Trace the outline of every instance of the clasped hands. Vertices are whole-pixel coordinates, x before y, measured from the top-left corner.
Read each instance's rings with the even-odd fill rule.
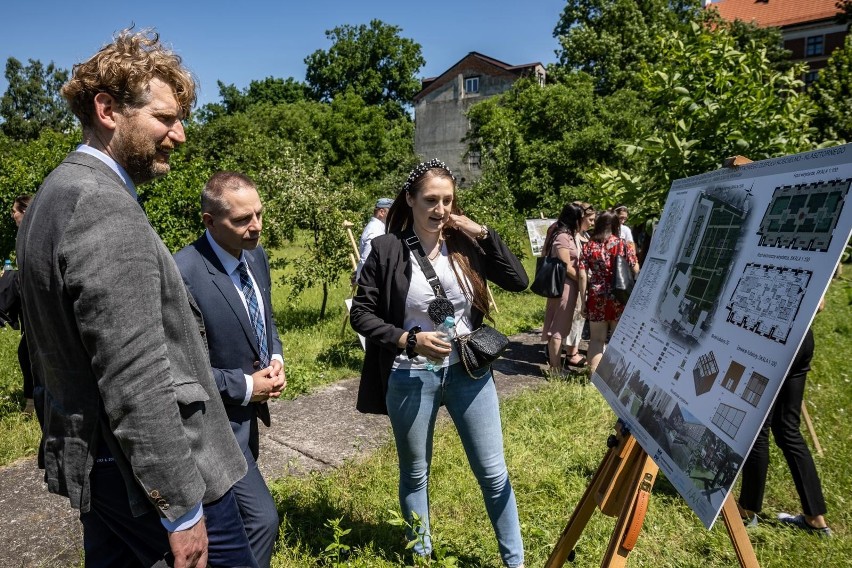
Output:
[[[253,388],[251,402],[264,402],[272,398],[279,398],[287,384],[286,375],[281,362],[274,358],[267,367],[252,374]]]

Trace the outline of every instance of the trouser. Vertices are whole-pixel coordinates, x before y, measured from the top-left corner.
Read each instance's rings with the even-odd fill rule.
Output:
[[[101,459],[102,463],[96,463],[90,475],[91,489],[91,509],[79,516],[84,528],[83,540],[86,568],[96,568],[172,566],[174,561],[170,551],[167,532],[153,506],[144,515],[136,517],[132,515],[124,481],[119,469],[111,459]],[[259,568],[252,555],[233,492],[229,491],[219,499],[203,506],[208,539],[208,562],[210,566]]]
[[[783,453],[788,464],[804,513],[809,516],[825,515],[826,507],[819,477],[811,453],[800,431],[801,408],[807,375],[814,350],[813,332],[809,330],[780,389],[774,404],[743,466],[741,491],[739,502],[743,508],[758,513],[762,510],[769,460],[769,431],[771,430],[776,443]]]
[[[233,485],[233,491],[239,508],[239,512],[254,556],[260,568],[269,568],[274,547],[278,535],[279,521],[276,505],[262,476],[251,452],[244,452],[248,467],[247,474]]]
[[[435,371],[419,370],[395,370],[390,376],[386,401],[398,452],[400,473],[399,494],[400,505],[407,522],[412,523],[412,510],[420,517],[424,546],[418,543],[414,552],[427,556],[431,551],[428,492],[428,484],[432,454],[434,428],[439,407],[444,404],[456,427],[472,470],[481,488],[487,512],[496,535],[502,559],[506,566],[514,567],[523,564],[524,555],[515,495],[509,480],[504,457],[499,405],[495,386],[490,372],[476,381],[467,374],[462,363]]]

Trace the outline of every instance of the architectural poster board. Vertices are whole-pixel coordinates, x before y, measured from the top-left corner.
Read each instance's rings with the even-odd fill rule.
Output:
[[[533,256],[538,257],[542,256],[542,251],[546,237],[547,230],[552,224],[556,222],[556,219],[527,219],[526,224],[532,252]]]
[[[714,523],[813,318],[852,231],[852,144],[719,170],[674,182],[635,288],[592,380],[637,440],[709,529]]]

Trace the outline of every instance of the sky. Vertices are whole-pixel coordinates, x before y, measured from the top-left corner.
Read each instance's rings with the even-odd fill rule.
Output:
[[[0,57],[3,67],[11,55],[26,64],[29,58],[70,70],[73,64],[87,59],[112,38],[115,32],[134,23],[137,28],[156,28],[162,40],[179,53],[200,82],[199,105],[219,101],[218,80],[245,89],[251,81],[270,77],[305,79],[305,58],[318,49],[327,50],[331,45],[324,32],[340,25],[367,25],[373,18],[401,28],[400,36],[419,42],[425,63],[418,74],[420,79],[440,75],[472,50],[512,65],[540,62],[546,64],[555,62],[559,43],[552,35],[566,0],[437,0],[414,2],[399,0],[319,0],[281,1],[237,0],[134,1],[116,0],[106,3],[47,0],[12,0],[3,6],[0,24]],[[4,77],[0,78],[0,94],[7,90],[8,82]]]

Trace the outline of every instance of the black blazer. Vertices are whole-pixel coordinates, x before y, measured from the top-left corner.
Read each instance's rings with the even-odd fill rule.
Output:
[[[258,416],[268,427],[271,422],[267,403],[249,403],[243,407],[246,394],[245,375],[250,375],[260,369],[259,354],[253,329],[239,293],[204,235],[177,253],[174,257],[188,290],[195,299],[202,313],[212,371],[234,433],[243,452],[250,451],[256,460],[258,453],[258,434],[256,420]],[[272,313],[271,294],[271,280],[268,259],[262,246],[245,253],[250,270],[260,290],[263,303],[269,355],[282,353],[282,347]]]
[[[385,399],[388,381],[395,357],[402,351],[397,345],[398,338],[409,330],[403,329],[406,299],[408,294],[412,272],[411,263],[415,262],[400,233],[393,233],[376,237],[372,242],[372,250],[365,263],[358,281],[358,291],[353,301],[349,319],[354,330],[366,338],[366,348],[356,408],[363,413],[387,414]],[[471,266],[484,278],[509,291],[523,291],[528,285],[528,278],[522,265],[494,231],[489,231],[489,236],[475,244],[480,245],[476,255],[470,259]],[[471,322],[474,329],[482,325],[484,314],[474,307],[471,311]],[[470,238],[458,232],[450,238]]]

